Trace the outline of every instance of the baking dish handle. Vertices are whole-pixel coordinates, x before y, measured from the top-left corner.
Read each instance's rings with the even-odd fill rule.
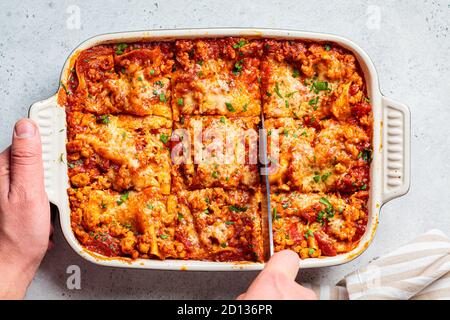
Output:
[[[65,191],[64,180],[63,178],[66,174],[67,167],[66,164],[65,141],[66,137],[65,122],[65,114],[64,109],[58,106],[57,99],[57,94],[47,99],[35,103],[30,107],[29,114],[29,118],[35,121],[39,129],[42,145],[42,153],[44,172],[45,188],[50,202],[58,206],[59,193]]]
[[[385,203],[393,199],[401,196],[407,193],[410,187],[410,146],[411,124],[409,108],[405,105],[383,96],[382,98],[383,112],[383,128],[382,132],[383,136],[382,140],[384,152],[382,152],[383,159],[382,163],[383,167],[383,186],[382,201]]]

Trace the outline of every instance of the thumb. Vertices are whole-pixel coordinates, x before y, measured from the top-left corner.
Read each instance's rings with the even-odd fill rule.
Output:
[[[17,122],[14,129],[13,138],[11,149],[10,176],[10,184],[12,188],[18,188],[24,191],[28,189],[24,186],[33,186],[31,189],[41,193],[43,190],[43,173],[42,152],[39,132],[37,126],[32,120],[26,119],[22,119]]]
[[[299,270],[299,266],[300,260],[298,255],[294,251],[288,250],[284,250],[276,253],[270,259],[261,273],[261,277],[269,273],[280,273],[286,276],[290,280],[295,280]]]

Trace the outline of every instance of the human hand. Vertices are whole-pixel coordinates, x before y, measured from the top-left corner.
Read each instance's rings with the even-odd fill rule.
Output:
[[[22,119],[16,123],[13,135],[12,145],[0,154],[0,287],[0,299],[16,299],[23,298],[27,288],[34,276],[49,245],[50,225],[50,209],[48,200],[44,187],[44,179],[40,138],[37,126],[30,119]]]
[[[269,261],[263,270],[252,283],[246,292],[240,295],[237,299],[240,300],[313,300],[317,299],[315,293],[311,290],[300,285],[295,281],[299,267],[299,257],[295,252],[288,250],[284,250],[274,254]]]

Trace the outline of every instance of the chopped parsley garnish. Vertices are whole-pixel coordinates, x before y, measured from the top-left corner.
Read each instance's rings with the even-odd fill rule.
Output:
[[[273,208],[273,218],[274,220],[278,220],[279,218],[278,214],[277,213],[277,209],[275,208]]]
[[[110,122],[110,120],[109,115],[101,115],[99,118],[100,121],[104,124],[109,124]]]
[[[141,81],[143,81],[143,78],[140,76],[138,76],[138,80]]]
[[[329,87],[329,83],[325,81],[317,81],[312,83],[311,88],[312,91],[317,94],[321,91],[331,91],[331,88]]]
[[[287,202],[286,202],[282,204],[282,208],[285,209],[287,209],[289,207],[289,203]]]
[[[313,234],[312,230],[308,229],[304,235],[305,239],[308,239],[308,237],[312,237],[313,235]]]
[[[127,191],[126,193],[122,194],[119,199],[118,201],[117,199],[117,204],[120,205],[124,203],[128,198],[129,194]]]
[[[308,255],[313,255],[315,253],[315,249],[314,248],[310,248],[308,252],[310,254]]]
[[[154,75],[155,74],[155,70],[153,69],[151,69],[150,72],[151,75]]]
[[[165,86],[164,85],[163,82],[159,80],[160,81],[156,81],[154,84],[161,87],[161,88]]]
[[[128,46],[127,44],[123,43],[122,44],[118,44],[117,46],[117,50],[114,52],[118,55],[120,55],[124,53],[124,51]]]
[[[308,104],[311,106],[313,106],[313,109],[316,110],[317,110],[318,106],[319,98],[319,96],[315,96],[317,97],[310,99],[312,100],[309,100]]]
[[[321,178],[324,183],[332,173],[330,172],[326,172],[328,173],[323,174]]]
[[[236,62],[232,71],[233,74],[238,76],[241,71],[243,67],[243,60],[240,60]]]
[[[232,221],[226,221],[225,224],[228,225],[232,225],[236,222]]]
[[[226,248],[228,246],[227,243],[221,243],[221,247],[224,248]]]
[[[220,117],[220,122],[223,123],[227,122],[226,121],[225,117],[223,116]]]
[[[236,111],[232,104],[228,102],[225,103],[225,104],[228,111],[233,112],[235,112]]]
[[[155,209],[153,208],[155,207],[151,204],[147,204],[147,208],[151,210]]]
[[[313,176],[313,180],[317,183],[320,182],[321,178],[320,175],[317,174]]]
[[[70,92],[62,81],[61,83],[61,87],[62,86],[66,94],[69,95],[71,94],[71,90]]]
[[[283,99],[283,96],[281,95],[278,82],[275,83],[274,91],[279,97]]]
[[[160,136],[160,140],[165,144],[169,141],[169,136],[165,134],[161,134]]]
[[[243,212],[247,211],[248,207],[247,206],[243,206],[243,207],[235,205],[231,205],[230,207],[229,205],[229,210],[233,212]]]
[[[198,60],[197,63],[200,67],[201,66],[203,65],[203,60]]]
[[[299,77],[300,74],[298,69],[294,69],[292,75],[293,78],[295,78]]]
[[[248,108],[248,104],[246,104],[248,103],[244,104],[242,111],[245,112],[247,112]]]
[[[208,208],[204,210],[203,213],[209,215],[210,213]]]
[[[362,190],[366,190],[367,189],[367,185],[365,184],[363,184],[360,189]]]
[[[220,176],[219,175],[217,171],[213,171],[212,173],[212,177],[216,179]]]
[[[323,197],[318,201],[321,203],[327,206],[327,208],[332,208],[332,206],[328,199],[324,197]]]
[[[177,103],[179,106],[183,106],[184,102],[183,98],[178,98]]]
[[[167,100],[164,93],[160,93],[159,96],[159,100],[162,102],[167,102]]]
[[[358,154],[358,158],[362,158],[364,161],[368,162],[372,161],[371,160],[372,151],[369,149],[364,149]]]
[[[239,42],[233,45],[233,47],[234,49],[241,48],[246,44],[245,40],[240,40]]]
[[[181,221],[185,218],[184,217],[181,213],[178,213],[178,220]]]
[[[161,234],[160,237],[162,239],[167,239],[169,236],[165,234]]]
[[[324,47],[325,51],[330,51],[331,47],[329,44],[326,44]]]

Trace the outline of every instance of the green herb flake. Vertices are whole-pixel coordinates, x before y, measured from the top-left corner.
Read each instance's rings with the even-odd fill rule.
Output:
[[[243,60],[240,60],[236,62],[232,71],[233,74],[237,76],[241,71],[243,67]]]
[[[313,179],[316,183],[319,183],[321,179],[320,175],[315,175],[314,174]]]
[[[150,72],[151,75],[154,75],[155,74],[155,70],[153,69],[151,69]]]
[[[225,103],[225,104],[228,111],[233,112],[235,112],[236,111],[232,104],[228,102]]]
[[[246,44],[246,41],[244,40],[240,40],[239,42],[233,45],[233,47],[234,49],[241,48]]]
[[[328,199],[324,197],[323,197],[318,201],[321,203],[327,206],[327,208],[332,208],[332,206]]]
[[[277,211],[277,209],[275,208],[273,208],[273,218],[274,220],[278,220],[279,218]]]
[[[183,106],[184,102],[183,98],[178,98],[177,103],[179,106]]]
[[[323,174],[321,178],[324,183],[332,173],[330,172],[326,172],[328,173]]]
[[[118,205],[122,205],[128,198],[129,196],[129,192],[125,192],[127,193],[122,194],[117,202]]]
[[[315,249],[314,248],[310,248],[308,252],[310,256],[314,254],[315,253]]]
[[[220,122],[223,123],[227,122],[226,121],[225,117],[223,116],[220,117]]]
[[[232,221],[226,221],[225,224],[228,225],[232,225],[236,222]]]
[[[327,43],[324,47],[325,51],[330,51],[331,50],[331,46],[328,44]]]
[[[161,134],[160,136],[160,140],[165,144],[169,141],[169,136],[165,134]]]
[[[235,205],[231,205],[230,207],[229,205],[229,210],[233,212],[243,212],[247,211],[248,207],[247,206],[243,206],[243,207]]]
[[[101,115],[99,119],[100,119],[100,121],[104,124],[108,124],[110,123],[110,119],[109,115]]]
[[[213,171],[212,173],[212,177],[216,179],[220,176],[219,175],[217,171]]]
[[[162,94],[159,94],[159,98],[160,102],[167,102],[167,101],[166,97],[164,93],[160,93]]]
[[[63,82],[60,82],[62,87],[63,87],[64,90],[67,95],[70,95],[71,93],[72,92],[68,90],[66,86]]]
[[[308,239],[308,237],[313,237],[313,233],[312,230],[308,229],[304,235],[305,239]]]
[[[292,75],[293,78],[295,78],[299,77],[300,74],[298,69],[294,69]]]
[[[162,239],[167,239],[169,236],[165,234],[161,234],[160,237]]]
[[[120,55],[124,53],[124,51],[128,46],[127,44],[123,43],[117,45],[117,50],[115,51],[116,55]]]
[[[274,91],[279,97],[283,99],[283,96],[281,95],[278,82],[275,83]]]
[[[228,246],[227,243],[221,243],[221,247],[224,248],[226,248]]]

